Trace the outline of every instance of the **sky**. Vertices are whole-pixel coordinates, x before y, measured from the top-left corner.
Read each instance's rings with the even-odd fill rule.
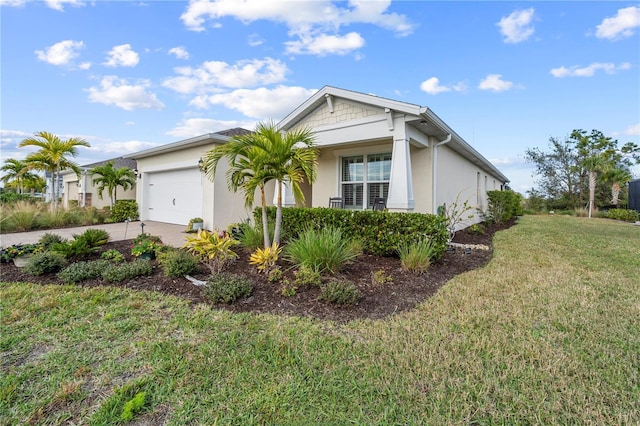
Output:
[[[513,189],[523,193],[534,186],[533,167],[523,160],[527,148],[547,149],[550,137],[565,139],[573,129],[598,130],[622,143],[640,143],[640,7],[637,1],[535,1],[466,1],[312,1],[216,0],[162,1],[0,0],[0,135],[1,159],[24,159],[30,151],[17,145],[37,131],[48,131],[62,138],[79,137],[90,143],[91,148],[80,148],[75,161],[81,165],[113,158],[206,133],[237,127],[253,129],[259,121],[278,121],[325,85],[366,93],[430,108],[464,139],[509,177]],[[640,178],[640,167],[634,168],[635,175]]]

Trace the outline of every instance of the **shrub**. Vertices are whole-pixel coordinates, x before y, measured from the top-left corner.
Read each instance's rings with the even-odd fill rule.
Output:
[[[232,303],[240,298],[249,296],[253,290],[253,283],[247,278],[233,274],[220,273],[212,275],[208,280],[204,290],[204,296],[214,303]]]
[[[489,202],[487,213],[488,218],[495,223],[503,223],[515,216],[519,216],[523,214],[522,197],[519,193],[509,190],[497,191],[487,191],[487,195]]]
[[[322,287],[321,290],[320,299],[338,306],[348,306],[354,304],[361,296],[359,291],[352,283],[345,281],[332,281]]]
[[[55,273],[61,270],[65,266],[66,262],[64,256],[58,253],[50,251],[45,251],[43,252],[35,253],[27,262],[24,268],[25,272],[31,275],[37,276],[49,273]]]
[[[282,280],[281,285],[280,292],[281,290],[281,295],[285,297],[290,297],[295,296],[296,293],[298,288],[296,284],[291,282],[286,278]]]
[[[138,259],[132,262],[117,265],[113,264],[108,265],[103,271],[101,275],[104,280],[111,282],[120,282],[125,280],[134,278],[140,276],[152,274],[152,267],[151,262],[142,259]]]
[[[43,249],[46,250],[50,249],[54,244],[64,242],[64,240],[60,235],[52,233],[47,232],[41,236],[39,240],[39,244],[42,245]]]
[[[318,230],[309,229],[302,234],[297,238],[289,242],[285,248],[285,252],[288,259],[297,266],[303,266],[319,273],[326,272],[334,274],[338,272],[342,267],[355,258],[361,253],[360,247],[346,238],[344,238],[341,230],[333,227],[329,227]]]
[[[268,274],[276,265],[276,263],[282,250],[277,243],[273,243],[270,247],[262,248],[257,248],[255,252],[250,255],[250,263],[257,266],[258,272],[264,272]]]
[[[85,225],[94,225],[103,223],[105,219],[105,215],[99,210],[96,207],[90,206],[78,210],[79,223]]]
[[[93,248],[101,246],[109,242],[110,236],[108,232],[102,229],[90,228],[85,230],[82,234],[77,235],[73,235],[74,239],[82,239],[86,241],[89,246]]]
[[[630,222],[634,222],[640,220],[640,213],[634,210],[628,209],[621,209],[617,208],[615,209],[610,209],[607,213],[607,217],[613,219],[625,221]]]
[[[298,237],[311,226],[316,229],[331,227],[340,229],[345,237],[359,239],[365,252],[376,255],[389,256],[395,255],[398,246],[404,242],[414,242],[426,237],[436,241],[441,255],[445,252],[448,235],[445,218],[441,216],[418,213],[404,213],[372,211],[356,211],[344,209],[316,208],[296,208],[294,209],[283,209],[283,233],[289,241]],[[262,227],[261,209],[254,209],[255,226]],[[275,206],[267,208],[270,225],[275,219]]]
[[[262,226],[257,225],[253,226],[247,223],[243,223],[238,226],[239,232],[237,232],[237,238],[241,245],[251,250],[255,250],[264,246],[264,236]],[[270,230],[270,234],[274,233],[273,232],[273,224],[269,223]]]
[[[476,235],[484,235],[485,233],[485,229],[484,225],[480,224],[481,223],[477,223],[472,225],[468,228],[470,233]]]
[[[283,274],[283,273],[280,267],[276,266],[276,267],[272,268],[268,275],[268,282],[273,283],[275,283],[281,280],[282,280]]]
[[[163,269],[166,276],[173,277],[182,277],[194,273],[197,269],[199,261],[195,256],[182,250],[175,249],[171,249],[159,255],[158,260]]]
[[[51,250],[60,254],[67,258],[81,258],[86,257],[93,253],[97,252],[100,249],[97,247],[91,247],[85,239],[81,238],[77,238],[70,241],[64,241],[59,243],[55,243],[51,246]]]
[[[436,252],[435,246],[429,239],[424,239],[417,243],[404,245],[398,248],[398,253],[403,269],[411,272],[420,274],[427,270]]]
[[[187,241],[183,247],[188,251],[199,257],[200,261],[208,267],[213,274],[219,273],[231,262],[237,258],[237,254],[231,248],[240,242],[230,237],[228,233],[215,231],[213,232],[203,230],[194,236],[187,236]]]
[[[101,254],[101,259],[110,261],[114,263],[121,263],[125,262],[125,257],[122,253],[117,250],[113,249],[109,249]]]
[[[386,283],[391,283],[393,280],[391,276],[386,274],[387,273],[383,270],[381,269],[374,272],[372,272],[371,276],[372,284],[375,285],[382,285]]]
[[[111,266],[111,262],[103,259],[103,260],[77,262],[70,265],[58,273],[59,278],[66,283],[73,284],[81,282],[89,279],[93,279],[101,277],[104,270]]]
[[[131,254],[138,257],[146,254],[150,254],[152,258],[155,258],[156,254],[160,251],[163,246],[161,238],[158,236],[151,235],[146,233],[142,233],[134,238],[132,247]]]
[[[190,219],[190,220],[185,231],[185,232],[190,233],[197,232],[197,229],[194,229],[194,224],[196,223],[200,224],[198,229],[202,229],[202,225],[205,221],[201,218],[198,217]]]
[[[133,220],[139,219],[138,206],[135,200],[117,200],[112,208],[110,218],[112,222],[123,222],[128,219]]]
[[[308,286],[321,286],[321,277],[320,273],[310,268],[303,266],[294,272],[294,284],[299,287]]]

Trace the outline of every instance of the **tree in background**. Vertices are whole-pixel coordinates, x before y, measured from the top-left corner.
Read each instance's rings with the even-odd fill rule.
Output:
[[[549,203],[554,204],[562,208],[574,208],[585,205],[585,201],[588,200],[589,218],[595,209],[597,190],[598,186],[607,185],[613,189],[613,177],[617,176],[615,170],[630,173],[630,167],[634,164],[640,164],[640,146],[630,142],[618,148],[618,141],[608,137],[598,130],[592,130],[590,134],[580,128],[572,132],[569,138],[562,142],[555,138],[550,138],[550,152],[544,152],[536,148],[526,150],[525,159],[536,166],[537,185],[536,194],[543,196]],[[617,182],[618,188],[621,182]]]
[[[625,184],[631,180],[632,176],[629,170],[624,168],[614,168],[605,172],[604,179],[611,184],[611,205],[617,206],[619,202],[619,197],[621,189],[621,185]]]
[[[23,193],[26,188],[28,182],[38,176],[28,171],[27,163],[24,161],[10,158],[4,161],[6,162],[0,169],[4,173],[0,180],[5,183],[5,187],[14,187],[18,193]]]
[[[28,155],[25,161],[29,170],[42,170],[51,174],[52,193],[52,209],[56,209],[58,205],[60,172],[65,169],[71,169],[79,176],[80,170],[77,164],[69,159],[68,156],[75,157],[79,146],[90,147],[89,143],[80,138],[71,138],[64,140],[53,134],[45,131],[35,132],[34,137],[24,139],[19,145],[19,147],[33,146],[39,148],[39,150]]]
[[[127,167],[115,168],[113,160],[106,163],[95,167],[88,171],[89,176],[92,178],[92,184],[97,186],[98,195],[100,199],[103,199],[103,193],[105,188],[110,198],[110,204],[112,209],[117,199],[117,187],[122,187],[124,191],[133,188],[136,182],[134,171]]]

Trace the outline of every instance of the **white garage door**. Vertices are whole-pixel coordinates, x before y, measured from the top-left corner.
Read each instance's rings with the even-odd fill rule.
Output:
[[[194,217],[202,217],[202,176],[197,168],[148,173],[148,189],[147,196],[148,216],[149,220],[185,225]]]

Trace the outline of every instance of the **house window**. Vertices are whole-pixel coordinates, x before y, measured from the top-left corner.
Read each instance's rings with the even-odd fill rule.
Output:
[[[388,197],[389,184],[391,164],[391,153],[386,153],[382,154],[377,154],[343,157],[341,159],[341,193],[344,203],[344,208],[358,209],[371,208],[376,197]]]

